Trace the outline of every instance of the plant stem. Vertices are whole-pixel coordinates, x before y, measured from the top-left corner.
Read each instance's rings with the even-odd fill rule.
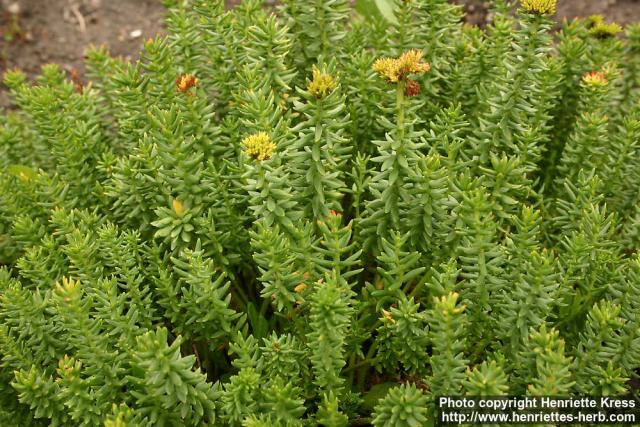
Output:
[[[401,146],[404,140],[405,128],[405,115],[404,102],[406,82],[402,79],[400,79],[397,85],[396,92],[396,105],[397,115],[396,138],[396,142]]]

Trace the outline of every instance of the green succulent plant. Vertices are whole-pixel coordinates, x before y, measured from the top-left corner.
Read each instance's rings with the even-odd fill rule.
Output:
[[[620,28],[601,17],[566,22],[552,35],[555,0],[522,0],[515,14],[512,2],[494,1],[494,20],[483,29],[464,24],[462,9],[443,0],[352,2],[344,0],[284,1],[273,9],[256,0],[226,10],[222,0],[166,1],[168,35],[145,41],[141,59],[132,64],[97,47],[86,52],[90,84],[80,89],[55,65],[46,65],[35,83],[15,69],[3,76],[15,108],[0,113],[0,425],[107,426],[426,426],[435,424],[437,396],[555,395],[628,395],[640,365],[640,97],[638,25],[617,38]]]

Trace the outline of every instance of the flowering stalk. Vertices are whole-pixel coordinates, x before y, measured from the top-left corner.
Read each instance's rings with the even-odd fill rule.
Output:
[[[310,217],[321,218],[328,216],[331,210],[343,211],[342,200],[345,188],[345,171],[347,163],[350,159],[352,149],[344,136],[350,124],[348,116],[345,111],[345,97],[340,94],[337,81],[329,71],[336,67],[330,65],[321,65],[312,69],[313,78],[308,82],[306,90],[297,89],[306,102],[294,102],[295,109],[306,119],[292,130],[298,134],[298,139],[292,146],[289,162],[294,173],[294,187],[300,196],[300,205],[306,205],[305,213]]]
[[[605,70],[605,72],[594,71],[587,73],[582,77],[579,98],[579,115],[576,121],[574,129],[561,151],[552,151],[550,165],[547,169],[547,183],[553,176],[557,181],[567,177],[574,180],[581,167],[587,170],[597,169],[607,149],[602,143],[607,140],[609,121],[609,117],[603,113],[611,100],[612,94],[612,85],[610,81],[613,70]],[[558,156],[557,167],[557,175],[554,176],[555,156]]]
[[[296,203],[289,193],[291,188],[287,186],[287,175],[283,171],[276,154],[276,144],[272,141],[271,136],[264,132],[260,132],[245,137],[242,142],[245,155],[254,161],[245,165],[245,177],[250,198],[250,206],[256,220],[263,220],[267,226],[277,225],[286,233],[295,240],[299,239],[299,234],[293,223],[299,218],[299,213],[296,209]]]
[[[506,53],[504,58],[500,58],[495,80],[488,85],[485,99],[480,102],[480,116],[477,120],[477,127],[471,138],[473,153],[470,159],[478,166],[485,165],[492,160],[492,155],[515,154],[525,160],[529,153],[524,144],[526,130],[531,129],[546,130],[549,106],[548,93],[553,88],[549,86],[549,63],[543,59],[551,50],[551,39],[547,33],[553,24],[548,17],[555,12],[556,0],[523,0],[519,11],[521,27],[515,32],[512,40],[513,50]]]
[[[371,190],[375,197],[367,206],[368,214],[362,225],[369,245],[376,241],[381,244],[383,238],[388,237],[390,229],[401,230],[405,227],[407,206],[411,198],[405,184],[415,173],[415,167],[421,155],[419,151],[420,145],[415,142],[422,134],[413,129],[417,119],[406,121],[406,112],[415,113],[417,107],[414,103],[410,108],[406,102],[408,97],[416,96],[420,90],[420,85],[409,77],[413,74],[421,74],[430,70],[429,64],[422,62],[422,51],[411,50],[396,58],[380,58],[373,64],[373,70],[388,83],[395,85],[395,124],[382,117],[380,122],[393,136],[387,133],[385,141],[375,141],[380,155],[372,160],[381,164],[381,169],[372,177]]]

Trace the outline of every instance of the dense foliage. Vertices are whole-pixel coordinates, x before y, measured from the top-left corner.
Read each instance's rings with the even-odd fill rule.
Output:
[[[622,29],[600,17],[564,23],[558,33],[551,32],[555,0],[494,1],[494,21],[484,29],[463,24],[461,9],[443,0],[396,0],[392,8],[364,16],[351,9],[349,0],[285,0],[274,12],[251,0],[225,12],[223,0],[168,0],[168,36],[146,41],[140,61],[132,64],[97,47],[86,54],[91,83],[72,82],[56,65],[45,66],[34,85],[19,71],[8,71],[4,78],[16,107],[0,118],[0,424],[70,426],[276,426],[327,425],[419,426],[433,424],[436,395],[622,395],[632,392],[631,381],[640,365],[640,41],[640,25]]]

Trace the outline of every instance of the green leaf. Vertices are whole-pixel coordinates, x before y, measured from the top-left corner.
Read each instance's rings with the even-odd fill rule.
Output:
[[[172,231],[172,226],[171,226],[160,229],[154,235],[155,238],[159,238],[158,237],[162,238],[166,237],[170,235]]]
[[[27,166],[23,165],[11,165],[7,167],[7,172],[21,179],[26,180],[33,179],[37,177],[37,172],[31,168]]]
[[[387,382],[379,384],[373,386],[368,393],[364,396],[363,403],[363,407],[369,410],[373,410],[374,407],[378,404],[379,400],[385,397],[389,389],[390,389],[398,385],[397,383],[393,382]]]
[[[375,0],[375,3],[379,11],[384,18],[391,24],[398,25],[398,22],[395,16],[393,0]]]
[[[255,338],[260,339],[266,337],[268,333],[269,327],[268,322],[263,315],[258,312],[253,302],[249,302],[247,305],[247,312],[248,318],[252,328],[253,334]]]
[[[379,9],[375,3],[375,0],[357,0],[355,5],[355,9],[357,13],[363,16],[366,20],[377,21],[383,18],[381,14]]]

